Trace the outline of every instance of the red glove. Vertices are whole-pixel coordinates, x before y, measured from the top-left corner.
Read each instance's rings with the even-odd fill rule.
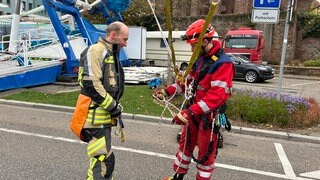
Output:
[[[191,120],[191,115],[186,108],[185,110],[183,110],[176,115],[172,120],[173,125],[174,124],[183,125],[189,124],[189,123]]]

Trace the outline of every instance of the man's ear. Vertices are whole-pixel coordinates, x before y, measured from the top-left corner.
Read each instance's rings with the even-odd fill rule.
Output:
[[[112,31],[110,32],[110,36],[113,40],[116,36],[116,32],[115,31]]]
[[[207,39],[203,39],[202,44],[203,48],[205,46],[207,46],[209,41]]]
[[[208,45],[210,41],[207,39],[203,39],[203,43],[202,44]]]

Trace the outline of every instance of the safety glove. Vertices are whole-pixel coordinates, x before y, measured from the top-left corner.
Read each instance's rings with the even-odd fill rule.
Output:
[[[161,100],[163,100],[169,95],[167,91],[165,89],[161,88],[155,88],[153,93],[153,97],[155,97]]]
[[[178,84],[182,84],[180,83],[184,82],[184,72],[180,72],[176,74],[178,75],[175,76],[175,82]]]
[[[191,110],[183,109],[185,110],[180,111],[174,118],[173,116],[172,123],[172,124],[185,125],[189,124],[189,121],[190,123],[192,117]]]
[[[123,108],[120,103],[117,102],[116,106],[110,111],[109,112],[112,118],[113,117],[114,118],[120,116],[122,112]]]
[[[226,123],[225,128],[227,131],[231,131],[232,129],[231,123],[230,122],[227,117],[228,116],[224,116],[226,117]]]

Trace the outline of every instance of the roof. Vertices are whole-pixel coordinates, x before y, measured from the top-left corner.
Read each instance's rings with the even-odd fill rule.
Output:
[[[229,30],[227,33],[227,35],[231,35],[246,34],[253,34],[257,35],[262,34],[264,33],[260,30],[256,30],[248,28],[241,28],[237,29]]]
[[[161,31],[147,31],[147,38],[162,38],[162,37],[162,33],[165,38],[169,37],[168,36],[168,31],[162,31],[162,32],[161,34]],[[172,31],[172,37],[175,38],[180,38],[182,37],[180,36],[185,34],[185,31]]]
[[[162,34],[163,34],[163,35],[166,39],[168,36],[168,31],[163,31],[161,35],[161,32],[159,31],[147,31],[147,38],[162,38]],[[173,38],[177,38],[180,39],[182,35],[185,35],[185,31],[172,31],[172,36]],[[217,38],[218,40],[218,36],[219,37],[217,32],[214,33],[214,38]]]

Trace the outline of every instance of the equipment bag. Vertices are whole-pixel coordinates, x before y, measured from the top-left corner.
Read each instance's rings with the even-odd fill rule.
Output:
[[[83,127],[86,120],[89,109],[89,107],[91,103],[91,98],[82,94],[81,93],[78,97],[77,103],[75,108],[73,116],[70,122],[70,128],[75,135],[83,141],[84,141],[84,138],[82,134],[81,133]]]

